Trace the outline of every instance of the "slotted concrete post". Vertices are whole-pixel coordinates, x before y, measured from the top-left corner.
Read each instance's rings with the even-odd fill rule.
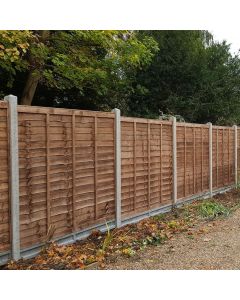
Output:
[[[210,197],[211,199],[213,195],[212,180],[212,123],[211,124],[210,122],[206,124],[209,126],[209,191]]]
[[[116,108],[112,111],[115,113],[115,206],[116,226],[117,228],[121,227],[121,121],[120,110]]]
[[[171,118],[172,122],[172,163],[173,181],[173,204],[176,204],[177,202],[177,145],[176,128],[176,117],[173,117]]]
[[[8,122],[9,130],[9,157],[10,169],[9,167],[10,173],[10,194],[11,202],[10,200],[11,206],[11,236],[12,258],[16,260],[20,259],[20,230],[19,207],[19,166],[18,143],[18,122],[17,101],[17,97],[12,95],[8,95],[3,99],[8,102],[8,116],[9,124]]]
[[[235,184],[237,187],[238,183],[238,152],[237,154],[238,150],[238,133],[237,129],[238,131],[237,125],[235,125],[233,126],[234,130],[234,166],[235,180]]]

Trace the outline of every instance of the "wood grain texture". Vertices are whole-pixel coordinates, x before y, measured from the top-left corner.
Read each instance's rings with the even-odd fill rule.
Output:
[[[8,103],[0,101],[0,157],[1,161],[0,166],[0,252],[4,252],[10,249],[11,244],[10,239],[10,209],[9,202],[10,204],[9,192],[10,188],[9,187],[9,175],[8,171],[10,166],[9,165],[9,160],[8,156],[9,150],[8,125]]]
[[[54,228],[53,238],[60,237],[115,218],[115,186],[114,113],[72,110],[56,108],[30,107],[18,106],[19,150],[20,224],[21,248],[29,247],[44,241],[50,226]],[[172,169],[172,122],[139,118],[121,117],[121,143],[122,217],[129,217],[171,203],[173,178]],[[178,201],[186,197],[208,191],[209,185],[209,148],[208,125],[204,124],[177,123],[177,193]],[[10,249],[9,205],[8,144],[8,120],[7,103],[0,102],[0,253]],[[234,129],[229,127],[213,126],[213,188],[222,187],[234,183]],[[240,151],[238,151],[238,168],[240,172]],[[240,132],[238,128],[238,148],[240,148]]]

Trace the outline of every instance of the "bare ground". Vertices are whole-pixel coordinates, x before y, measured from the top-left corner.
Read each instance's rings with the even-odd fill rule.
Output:
[[[27,269],[35,270],[64,269],[111,269],[116,270],[147,269],[174,270],[197,269],[201,270],[240,269],[240,189],[234,189],[226,193],[215,196],[213,202],[208,203],[208,210],[215,202],[215,215],[211,215],[209,210],[207,216],[200,214],[205,204],[200,200],[196,201],[191,204],[165,214],[145,219],[135,224],[127,225],[108,233],[103,233],[95,230],[87,239],[68,245],[58,245],[54,243],[46,244],[39,255],[31,259],[22,259],[18,261],[11,261],[0,269],[22,270]]]
[[[201,224],[200,233],[203,228],[203,234],[197,234],[189,235],[186,233],[181,233],[175,236],[165,244],[157,246],[148,247],[131,258],[127,258],[120,256],[115,258],[107,263],[105,269],[113,269],[117,270],[130,269],[135,269],[139,270],[144,269],[168,269],[173,270],[196,269],[200,270],[227,269],[240,269],[240,209],[238,209],[226,219],[221,219],[202,225]]]

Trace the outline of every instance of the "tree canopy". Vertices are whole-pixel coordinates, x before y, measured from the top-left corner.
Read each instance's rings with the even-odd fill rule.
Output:
[[[149,32],[141,32],[138,34],[152,36],[158,42],[160,50],[155,55],[150,65],[145,69],[138,72],[135,79],[135,92],[130,103],[130,110],[137,115],[147,114],[153,117],[159,114],[159,110],[167,114],[177,114],[182,116],[186,121],[197,122],[206,122],[211,121],[215,123],[221,123],[225,124],[239,121],[240,115],[239,81],[240,61],[238,56],[232,56],[229,50],[230,46],[225,42],[221,43],[215,42],[213,38],[208,32],[202,31],[151,31]]]
[[[63,91],[67,91],[66,95],[72,92],[78,97],[95,97],[94,101],[99,101],[99,97],[106,97],[110,91],[118,90],[124,88],[132,74],[135,70],[149,63],[157,48],[157,44],[153,38],[147,36],[140,41],[136,37],[135,32],[125,31],[81,31],[77,30],[73,31],[4,31],[0,32],[0,40],[1,48],[0,57],[4,58],[0,62],[1,71],[2,75],[7,73],[6,80],[7,88],[15,85],[19,77],[25,82],[20,100],[21,104],[31,104],[38,86],[44,87],[61,95]]]
[[[10,93],[18,96],[19,103],[27,105],[58,106],[73,108],[99,110],[110,110],[115,107],[122,109],[122,114],[147,117],[158,118],[159,114],[168,114],[179,115],[187,121],[196,122],[211,122],[221,124],[231,124],[240,122],[240,61],[238,55],[232,55],[227,42],[217,42],[208,31],[186,31],[182,30],[170,31],[156,30],[152,31],[108,30],[64,30],[53,31],[45,30],[40,31],[28,30],[16,31],[0,31],[0,97]]]

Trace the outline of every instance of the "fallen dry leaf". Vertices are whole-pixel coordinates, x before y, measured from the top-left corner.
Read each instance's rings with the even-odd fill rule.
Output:
[[[208,242],[212,240],[209,238],[204,238],[203,240],[204,242]]]
[[[104,246],[104,242],[107,237],[107,233],[103,233],[98,230],[94,230],[89,237],[70,245],[59,245],[56,243],[47,243],[39,255],[32,259],[15,261],[9,262],[5,269],[33,269],[37,270],[42,269],[80,269],[93,268],[97,267],[104,268],[108,257],[125,256],[134,256],[136,251],[143,250],[149,245],[161,246],[161,244],[166,242],[174,236],[177,238],[177,234],[186,231],[188,239],[193,239],[199,234],[203,234],[207,233],[210,227],[217,226],[217,221],[207,224],[197,214],[199,201],[188,205],[188,211],[191,211],[191,219],[187,218],[184,214],[184,209],[180,210],[178,214],[170,213],[166,213],[163,218],[158,216],[145,219],[135,224],[129,224],[118,229],[114,229],[110,231],[110,242]],[[206,236],[202,241],[207,242],[212,240]],[[170,248],[169,252],[176,252],[175,248]],[[208,226],[198,229],[197,225],[204,226]],[[239,191],[235,198],[239,199]],[[230,203],[236,205],[236,200],[235,203]]]

